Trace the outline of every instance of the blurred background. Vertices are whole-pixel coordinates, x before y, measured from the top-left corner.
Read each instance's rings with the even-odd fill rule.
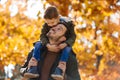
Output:
[[[41,32],[41,28],[44,23],[43,17],[44,11],[48,6],[53,5],[57,7],[59,11],[62,16],[70,17],[74,22],[75,26],[75,31],[77,36],[73,49],[76,54],[77,59],[79,64],[79,71],[81,75],[82,80],[120,80],[120,0],[0,0],[0,80],[23,80],[23,79],[20,75],[19,70],[20,68],[24,63],[28,54],[31,50],[33,48],[33,44],[34,42],[39,40],[40,32]]]

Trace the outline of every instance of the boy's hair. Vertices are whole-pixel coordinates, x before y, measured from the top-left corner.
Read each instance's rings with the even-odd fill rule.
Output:
[[[57,8],[53,6],[51,6],[47,8],[44,14],[44,19],[50,19],[57,18],[59,15]]]

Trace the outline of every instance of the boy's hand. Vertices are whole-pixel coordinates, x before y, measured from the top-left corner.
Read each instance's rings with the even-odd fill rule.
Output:
[[[60,49],[62,49],[66,47],[68,45],[65,43],[61,43],[59,46]]]
[[[47,44],[48,51],[55,52],[59,52],[60,50],[58,46],[56,45]]]
[[[66,40],[66,38],[67,37],[63,36],[57,41],[60,43]]]
[[[33,57],[32,57],[29,62],[28,64],[28,68],[30,68],[32,66],[37,66],[37,60]]]

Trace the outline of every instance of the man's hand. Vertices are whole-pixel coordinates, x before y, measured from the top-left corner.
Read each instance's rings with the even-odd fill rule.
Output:
[[[66,43],[61,43],[58,47],[61,49],[65,48],[67,45]]]
[[[57,41],[60,43],[66,40],[66,38],[67,37],[63,36]]]
[[[28,67],[29,68],[32,66],[37,66],[37,60],[33,57],[32,57],[29,62]]]
[[[58,46],[56,45],[47,44],[48,51],[55,52],[59,52],[60,50]]]

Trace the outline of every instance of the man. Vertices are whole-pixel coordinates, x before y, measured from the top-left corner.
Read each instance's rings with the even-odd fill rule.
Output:
[[[44,44],[45,48],[46,46],[48,50],[54,52],[59,52],[61,48],[62,49],[65,48],[67,46],[72,46],[75,40],[74,26],[73,25],[71,22],[72,21],[68,21],[68,22],[64,19],[60,18],[59,14],[56,8],[54,7],[49,7],[45,12],[44,18],[46,23],[44,25],[42,31],[42,35],[41,33],[40,39],[42,43],[43,46]],[[63,43],[58,46],[60,47],[57,47],[54,45],[49,44],[49,43],[48,39],[46,35],[47,33],[51,28],[52,27],[53,27],[59,23],[59,22],[63,22],[68,25],[70,26],[67,26],[67,29],[69,34],[67,34],[66,39],[67,40]],[[80,77],[78,72],[77,61],[75,57],[75,53],[74,55],[72,51],[71,52],[70,57],[67,63],[67,71],[66,69],[67,80],[80,80]],[[35,61],[31,60],[30,59],[29,66],[34,66]],[[72,25],[67,24],[69,23],[72,24]]]

